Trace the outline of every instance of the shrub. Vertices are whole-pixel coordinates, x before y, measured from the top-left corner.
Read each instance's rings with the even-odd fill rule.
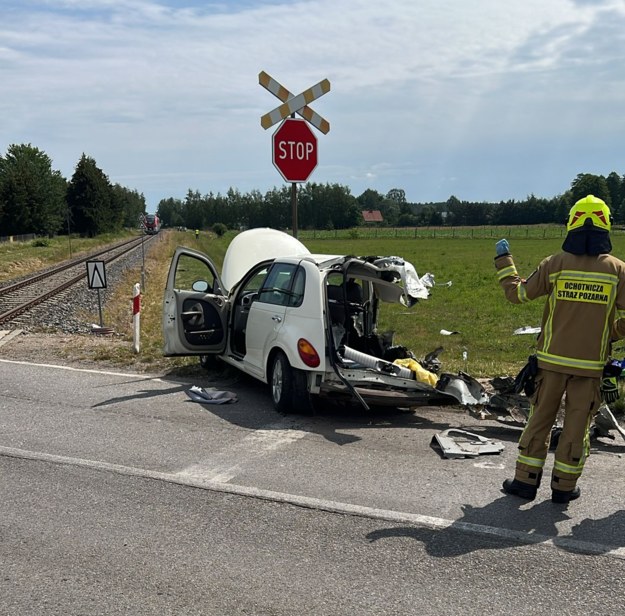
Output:
[[[50,245],[50,240],[47,238],[37,238],[31,242],[31,246],[34,247],[49,247]]]
[[[222,223],[215,223],[212,227],[212,231],[219,237],[221,237],[226,233],[227,229],[226,225]]]

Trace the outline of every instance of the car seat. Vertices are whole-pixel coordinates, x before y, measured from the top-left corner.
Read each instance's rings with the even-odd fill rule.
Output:
[[[337,324],[344,325],[346,320],[345,297],[343,287],[339,285],[331,285],[333,284],[327,286],[327,292],[329,307],[330,319],[333,324]]]

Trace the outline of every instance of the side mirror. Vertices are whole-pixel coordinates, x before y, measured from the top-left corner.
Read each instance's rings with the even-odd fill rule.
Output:
[[[209,287],[208,282],[207,282],[203,280],[198,280],[192,283],[192,290],[198,292],[206,293],[209,289]]]

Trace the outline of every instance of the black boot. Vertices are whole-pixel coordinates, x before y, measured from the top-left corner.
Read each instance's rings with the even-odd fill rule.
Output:
[[[573,490],[569,491],[563,491],[555,489],[552,489],[552,502],[561,504],[565,504],[572,500],[579,498],[581,494],[580,488],[576,486]]]
[[[503,490],[508,494],[514,495],[527,500],[535,500],[537,493],[538,485],[533,485],[522,482],[515,479],[506,479],[503,483]]]

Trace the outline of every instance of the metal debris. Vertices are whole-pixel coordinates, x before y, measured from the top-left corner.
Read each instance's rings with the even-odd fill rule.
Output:
[[[433,435],[432,444],[438,444],[444,458],[472,458],[482,455],[487,455],[500,454],[504,449],[504,444],[498,441],[491,440],[476,434],[466,431],[452,428],[440,433]],[[452,437],[450,433],[457,433],[459,436]]]

